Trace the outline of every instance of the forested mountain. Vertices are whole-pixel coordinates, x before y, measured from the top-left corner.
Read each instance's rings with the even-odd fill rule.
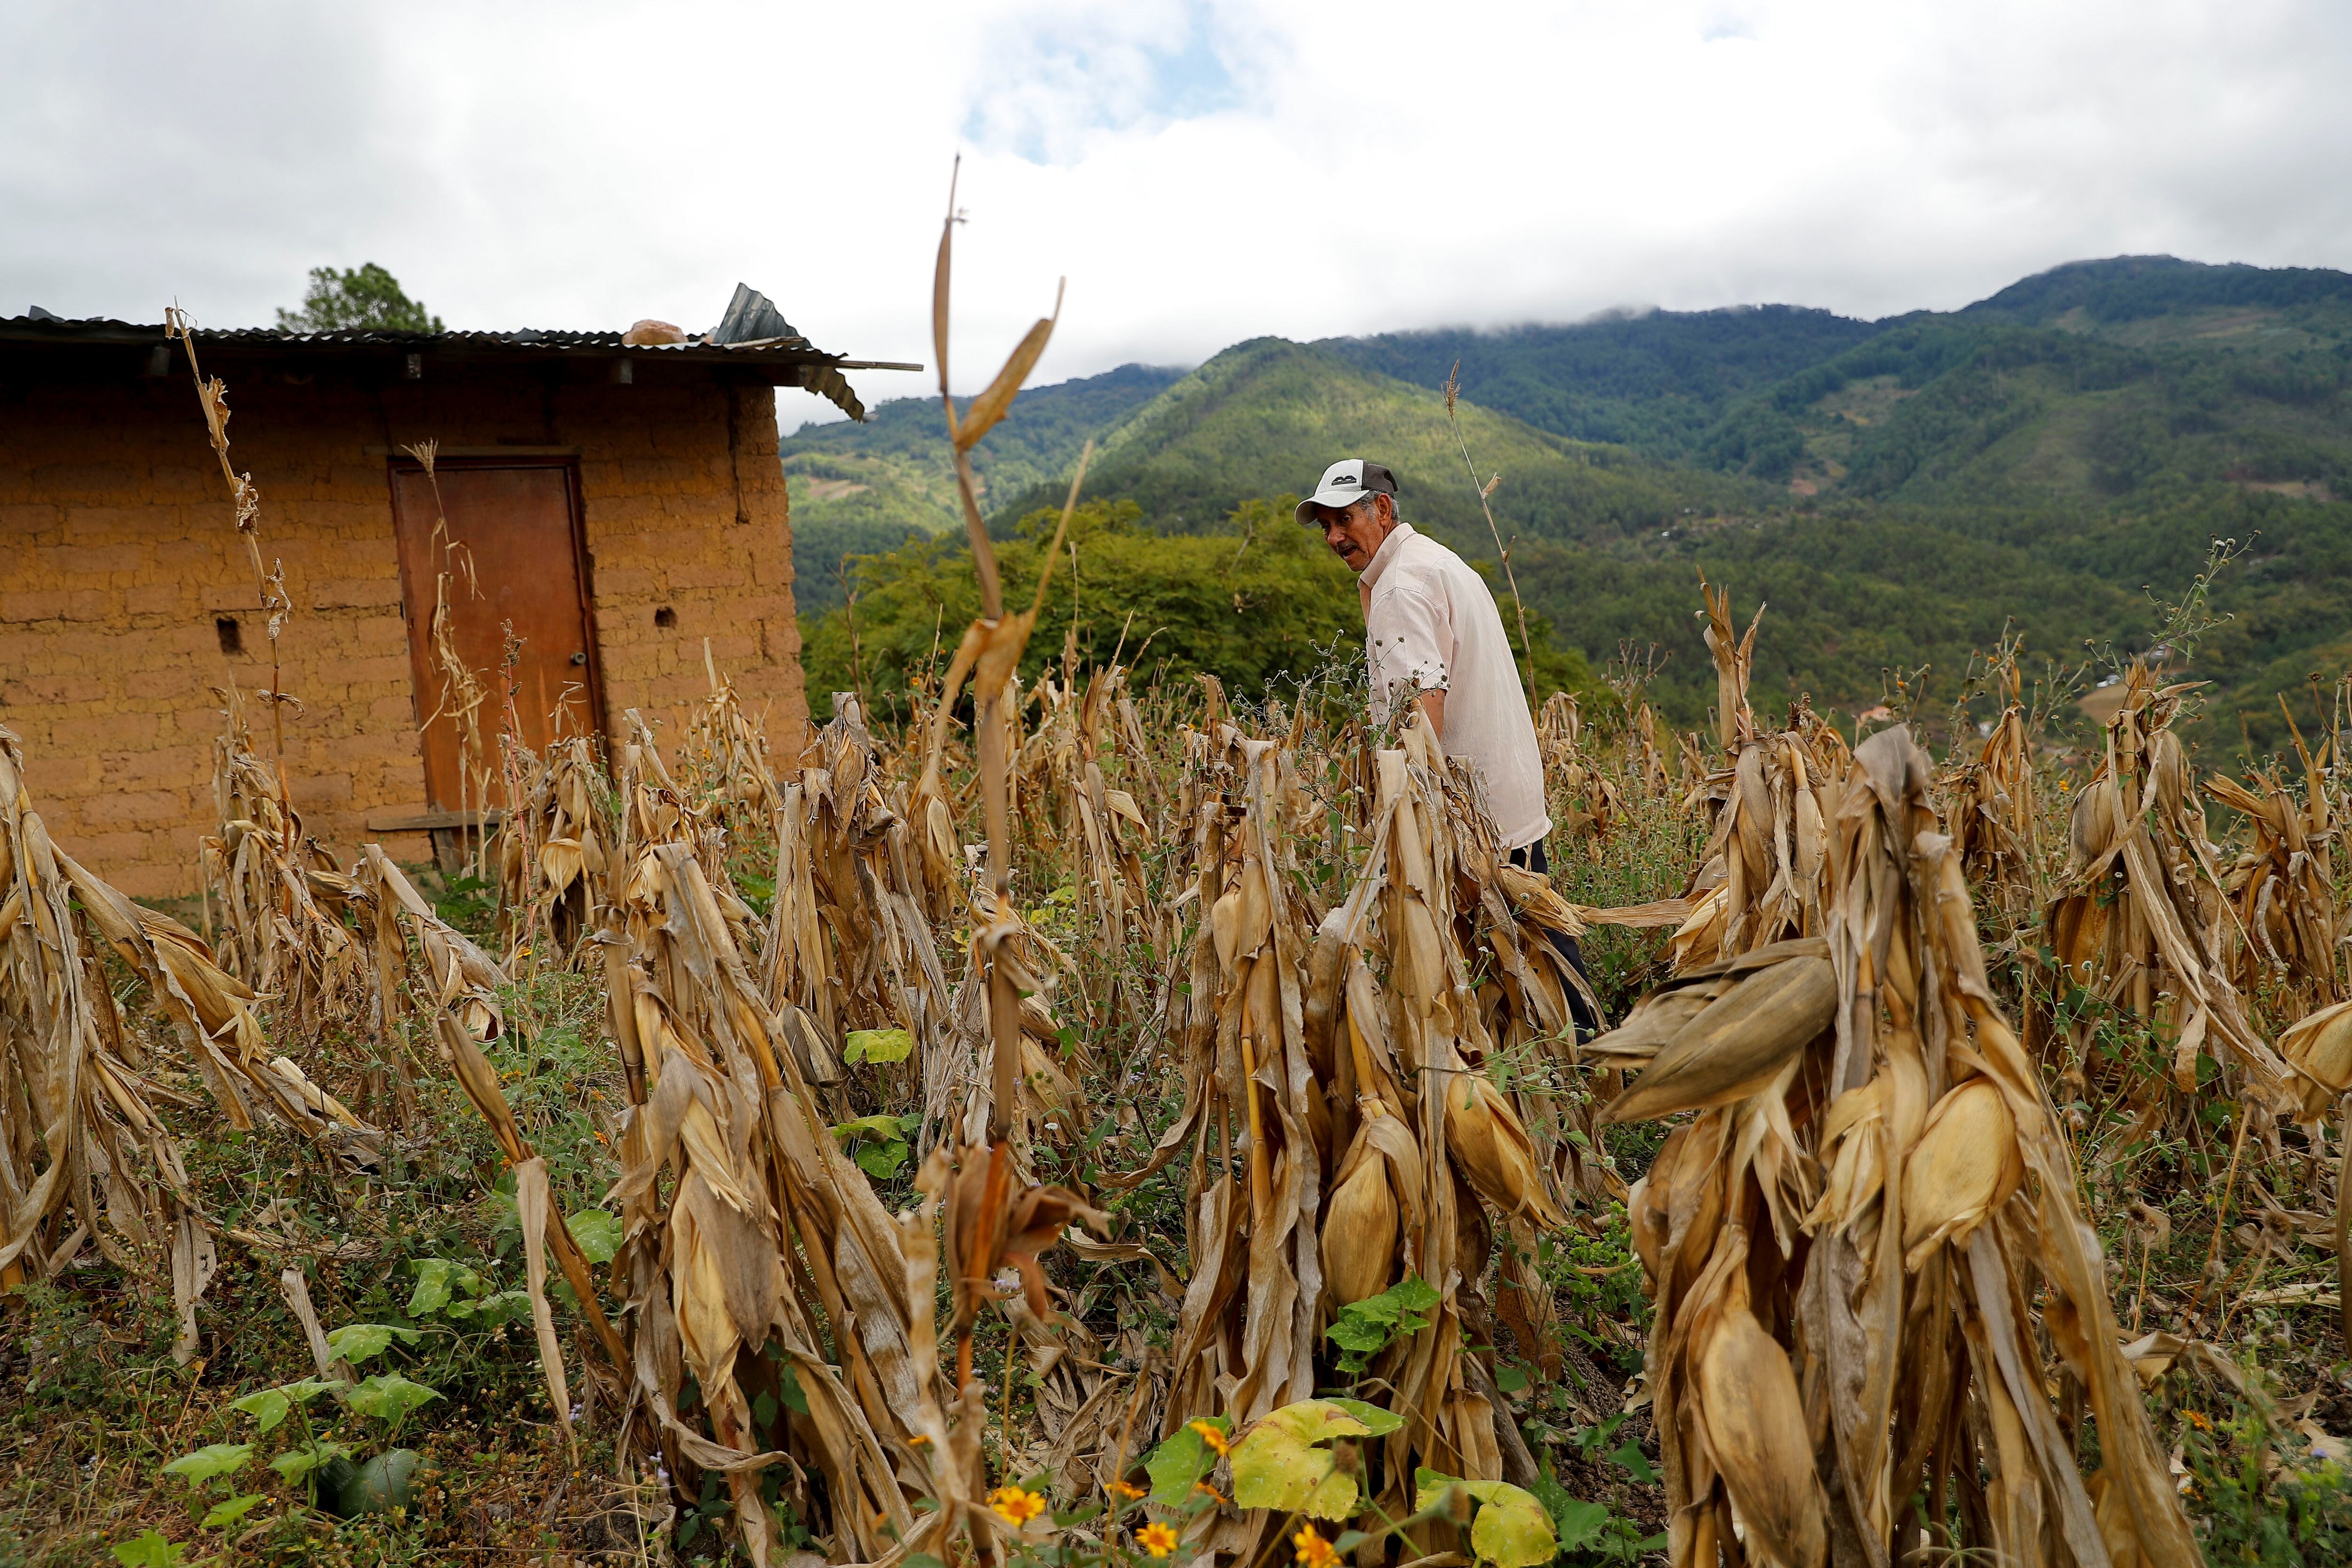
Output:
[[[865,422],[816,425],[782,442],[793,529],[798,604],[803,613],[831,608],[843,601],[835,564],[845,555],[887,550],[908,539],[961,527],[942,413],[936,397],[916,396],[879,403]],[[1035,388],[1022,394],[1013,417],[1000,425],[973,456],[983,506],[1001,510],[1003,497],[1018,495],[1058,475],[1064,483],[1086,439],[1104,434],[1184,374],[1183,371],[1130,364],[1097,376]]]
[[[1235,345],[1190,374],[1137,368],[1025,394],[984,448],[994,530],[1058,500],[1081,443],[1098,441],[1088,496],[1129,504],[1135,527],[1161,535],[1248,537],[1285,514],[1243,503],[1300,490],[1336,456],[1376,455],[1399,472],[1406,515],[1476,560],[1496,554],[1436,388],[1460,362],[1463,434],[1514,547],[1522,588],[1572,669],[1655,644],[1666,659],[1655,693],[1680,723],[1696,722],[1713,689],[1693,620],[1697,574],[1729,584],[1742,610],[1769,598],[1759,695],[1853,710],[1878,700],[1894,673],[1930,666],[1930,694],[1954,695],[1969,652],[2021,631],[2030,660],[2084,658],[2089,643],[2143,647],[2220,538],[2239,552],[2213,582],[2211,606],[2226,617],[2196,647],[2191,673],[2216,682],[2211,739],[2269,750],[2286,737],[2273,693],[2290,689],[2306,728],[2314,713],[2307,677],[2333,679],[2352,656],[2352,275],[2128,258],[2053,268],[1961,310],[1864,322],[1790,307],[1615,317],[1575,326]],[[951,524],[943,430],[935,404],[885,404],[869,427],[833,426],[786,441],[814,690],[830,678],[821,613],[840,597],[820,556]],[[908,574],[905,558],[859,566],[871,584]],[[929,546],[930,571],[951,571],[961,546]],[[1108,615],[1120,590],[1100,580],[1092,603]],[[1207,634],[1162,645],[1227,648]],[[1336,634],[1353,607],[1333,600]],[[1255,679],[1289,667],[1253,660]]]
[[[1477,404],[1573,439],[1623,445],[1664,462],[1695,458],[1706,436],[1738,395],[1778,382],[1873,337],[1877,326],[1822,310],[1774,305],[1692,312],[1624,312],[1574,325],[1527,325],[1492,333],[1458,329],[1324,340],[1316,346],[1363,368],[1426,386],[1441,386],[1457,364],[1462,395]]]

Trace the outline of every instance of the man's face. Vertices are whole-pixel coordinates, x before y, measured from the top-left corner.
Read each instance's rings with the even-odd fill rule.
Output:
[[[1315,515],[1321,526],[1325,542],[1352,570],[1360,574],[1367,568],[1392,527],[1393,514],[1386,497],[1375,494],[1343,509],[1317,508]]]

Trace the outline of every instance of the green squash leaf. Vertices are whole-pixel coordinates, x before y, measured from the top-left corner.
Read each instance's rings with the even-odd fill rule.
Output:
[[[162,1467],[163,1473],[180,1476],[198,1488],[217,1477],[241,1469],[252,1458],[253,1449],[251,1444],[213,1444],[179,1458]]]
[[[1168,1508],[1181,1506],[1192,1493],[1194,1487],[1214,1468],[1218,1456],[1207,1446],[1191,1423],[1157,1447],[1144,1463],[1152,1485],[1151,1500]],[[1230,1416],[1205,1417],[1202,1423],[1229,1436]]]
[[[1337,1406],[1364,1424],[1365,1435],[1372,1436],[1384,1436],[1403,1426],[1404,1419],[1402,1415],[1365,1402],[1347,1398],[1327,1397],[1324,1402]]]
[[[904,1060],[911,1054],[914,1043],[910,1033],[903,1028],[852,1030],[846,1036],[843,1058],[845,1063],[855,1064],[862,1061],[878,1065],[894,1064]]]
[[[611,1263],[623,1239],[623,1228],[617,1216],[600,1209],[588,1209],[567,1217],[566,1226],[583,1256],[591,1262],[601,1266]]]
[[[427,1258],[415,1262],[417,1283],[404,1309],[407,1315],[413,1319],[436,1314],[448,1304],[452,1290],[452,1272],[455,1266],[446,1259]]]
[[[1441,1300],[1437,1291],[1418,1277],[1410,1277],[1381,1293],[1345,1306],[1325,1334],[1342,1350],[1341,1369],[1351,1374],[1362,1373],[1372,1357],[1394,1343],[1430,1326],[1424,1315]]]
[[[331,1357],[356,1365],[384,1352],[395,1338],[405,1343],[415,1343],[422,1337],[419,1331],[398,1326],[367,1323],[344,1325],[328,1333],[327,1340]]]
[[[386,1422],[396,1422],[423,1404],[441,1397],[436,1391],[391,1372],[369,1377],[352,1390],[349,1399],[351,1407],[361,1415]]]
[[[481,1278],[471,1268],[445,1258],[427,1258],[415,1261],[418,1282],[404,1310],[409,1318],[419,1318],[441,1311],[450,1302],[454,1289],[469,1298],[480,1294]]]
[[[280,1454],[269,1461],[271,1467],[290,1485],[299,1485],[315,1470],[340,1458],[348,1458],[352,1451],[349,1446],[340,1443],[321,1440]]]
[[[854,1163],[877,1180],[887,1180],[897,1174],[906,1163],[908,1153],[908,1145],[899,1142],[882,1143],[866,1142],[853,1155]]]
[[[257,1493],[232,1498],[215,1505],[206,1513],[202,1521],[203,1528],[211,1529],[224,1528],[237,1522],[257,1505],[265,1500],[265,1494]]]
[[[1621,1445],[1607,1456],[1610,1460],[1625,1469],[1638,1480],[1645,1484],[1654,1481],[1658,1474],[1635,1442],[1629,1441]]]
[[[128,1568],[173,1568],[184,1561],[184,1550],[164,1539],[157,1531],[151,1528],[131,1542],[113,1546],[111,1552],[117,1562]]]
[[[1424,1511],[1438,1504],[1448,1488],[1459,1485],[1479,1504],[1471,1529],[1471,1547],[1479,1560],[1500,1568],[1539,1568],[1558,1556],[1560,1548],[1552,1516],[1537,1496],[1507,1482],[1464,1480],[1423,1468],[1416,1470],[1416,1511]]]
[[[858,1138],[896,1142],[904,1141],[900,1119],[894,1115],[876,1113],[832,1126],[831,1131],[835,1136],[842,1138]]]
[[[1373,1435],[1370,1425],[1332,1399],[1311,1399],[1276,1409],[1251,1428],[1234,1447],[1234,1503],[1243,1509],[1265,1508],[1286,1512],[1295,1510],[1318,1519],[1341,1521],[1353,1516],[1360,1493],[1356,1477],[1339,1468],[1338,1455],[1324,1444],[1335,1438]],[[1385,1429],[1392,1430],[1401,1423],[1391,1418]]]
[[[258,1432],[267,1433],[283,1421],[293,1405],[305,1405],[317,1394],[343,1387],[337,1382],[312,1378],[279,1385],[245,1396],[232,1403],[232,1409],[255,1416]]]

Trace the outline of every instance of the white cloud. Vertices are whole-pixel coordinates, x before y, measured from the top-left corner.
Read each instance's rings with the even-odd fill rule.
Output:
[[[2320,0],[1928,4],[1711,0],[1466,5],[1229,0],[997,0],[924,6],[113,5],[15,0],[0,16],[0,307],[151,319],[173,297],[215,324],[266,321],[316,264],[380,260],[455,325],[617,326],[647,314],[708,326],[739,278],[764,289],[817,342],[864,357],[929,361],[927,285],[951,155],[964,149],[955,380],[977,385],[1066,273],[1070,304],[1041,377],[1087,374],[1131,359],[1191,363],[1239,338],[1580,317],[1612,305],[1791,300],[1868,315],[1959,304],[2059,260],[2134,250],[2301,266],[2352,264],[2352,121],[2337,105],[2352,52],[2352,10]],[[869,396],[920,391],[921,377],[865,374]]]

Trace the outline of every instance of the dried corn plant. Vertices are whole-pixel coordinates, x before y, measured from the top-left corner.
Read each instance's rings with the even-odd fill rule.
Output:
[[[0,1291],[14,1291],[29,1278],[55,1278],[88,1242],[119,1267],[151,1273],[176,1224],[188,1215],[209,1258],[212,1240],[191,1212],[193,1199],[175,1142],[156,1112],[157,1104],[196,1103],[158,1083],[139,1031],[121,1013],[106,978],[88,900],[94,895],[118,924],[126,902],[89,878],[79,904],[75,869],[50,839],[25,789],[21,747],[14,733],[0,728],[0,856],[5,862],[5,899],[0,899]],[[133,913],[127,942],[150,942]],[[174,1022],[189,1017],[184,1004]]]
[[[1558,691],[1546,700],[1537,717],[1538,741],[1545,778],[1553,790],[1555,832],[1571,842],[1583,842],[1596,855],[1625,813],[1622,790],[1612,770],[1585,748],[1583,718],[1574,695]]]
[[[886,801],[880,757],[854,695],[835,696],[835,716],[807,749],[800,774],[779,787],[773,820],[774,881],[760,968],[764,1002],[787,1020],[803,1079],[820,1090],[837,1090],[850,1079],[841,1053],[851,1032],[901,1029],[909,1037],[898,1067],[877,1059],[874,1111],[905,1107],[945,1045],[950,990],[928,918],[913,834]]]
[[[681,803],[640,720],[623,752],[624,841],[631,852],[622,930],[604,932],[612,1011],[633,1086],[623,1182],[631,1306],[639,1326],[636,1391],[649,1415],[637,1422],[681,1485],[691,1469],[726,1473],[745,1547],[763,1564],[771,1547],[756,1470],[763,1465],[746,1385],[775,1378],[771,1342],[796,1368],[812,1415],[791,1420],[812,1461],[787,1485],[808,1515],[825,1519],[840,1549],[877,1559],[919,1539],[906,1488],[928,1491],[934,1504],[920,1536],[943,1542],[964,1535],[981,1564],[995,1562],[995,1530],[979,1499],[985,1390],[971,1373],[971,1332],[1003,1264],[1021,1268],[1034,1313],[1049,1312],[1035,1259],[1072,1218],[1101,1219],[1072,1194],[1015,1183],[1009,1131],[1019,1108],[1021,980],[1007,944],[1019,931],[1009,900],[1011,746],[1008,688],[1045,592],[1025,615],[1007,615],[971,473],[970,450],[1004,415],[1051,335],[1052,321],[1038,321],[991,386],[960,412],[948,391],[948,297],[955,211],[951,194],[935,273],[934,325],[946,415],[984,613],[965,633],[943,688],[918,809],[929,820],[948,715],[967,676],[973,679],[992,898],[976,907],[970,947],[985,976],[989,1144],[941,1142],[924,1168],[926,1189],[940,1206],[958,1362],[952,1386],[941,1390],[930,1295],[940,1260],[923,1210],[896,1227],[817,1114],[814,1097],[742,956],[714,832]],[[777,930],[772,977],[792,945],[795,970],[774,980],[780,991],[824,975],[799,943],[798,915]],[[824,780],[824,793],[859,812],[864,749],[845,743],[833,759],[853,763],[850,781]],[[820,1301],[850,1373],[847,1386],[823,1358],[810,1312]],[[677,1418],[685,1368],[693,1371],[706,1437]],[[808,804],[806,769],[796,798],[780,791],[780,819],[792,823]],[[811,1467],[824,1479],[824,1507],[806,1484]],[[676,1175],[665,1199],[658,1177],[667,1163]]]
[[[1000,910],[992,891],[982,886],[973,893],[972,920],[1000,932],[991,963],[1000,963],[1018,990],[1019,1068],[1016,1100],[1004,1126],[1010,1168],[1023,1183],[1035,1179],[1035,1149],[1041,1144],[1066,1152],[1083,1144],[1091,1119],[1082,1086],[1096,1063],[1082,1037],[1071,1039],[1045,999],[1075,965],[1009,902]],[[949,1007],[950,1037],[923,1062],[921,1147],[939,1136],[982,1143],[995,1111],[990,969],[967,947],[965,970]]]
[[[1161,1426],[1171,1433],[1191,1419],[1230,1412],[1237,1426],[1311,1394],[1324,1266],[1317,1232],[1332,1139],[1331,1113],[1307,1048],[1307,963],[1319,912],[1307,905],[1287,864],[1273,806],[1277,746],[1221,724],[1217,737],[1195,736],[1192,772],[1224,786],[1202,788],[1192,829],[1196,881],[1188,900],[1202,911],[1189,951],[1190,986],[1171,1008],[1171,1033],[1186,1079],[1186,1101],[1145,1170],[1165,1163],[1190,1142],[1186,1240],[1192,1268],[1171,1351],[1171,1387]],[[1246,1542],[1219,1542],[1239,1552]],[[1202,1519],[1196,1529],[1224,1529]]]
[[[1562,1200],[1522,1107],[1549,1133],[1560,1126],[1539,1075],[1506,1092],[1486,1070],[1502,1056],[1486,1019],[1559,1036],[1568,1028],[1564,984],[1539,922],[1575,918],[1549,893],[1496,878],[1491,842],[1464,836],[1434,741],[1424,725],[1377,758],[1378,792],[1366,857],[1344,904],[1327,911],[1313,903],[1298,873],[1295,761],[1285,743],[1220,722],[1213,736],[1192,731],[1182,794],[1191,811],[1193,882],[1181,901],[1206,911],[1191,940],[1189,984],[1171,1001],[1170,1031],[1186,1083],[1183,1108],[1145,1166],[1108,1184],[1129,1187],[1190,1148],[1186,1239],[1192,1267],[1175,1335],[1162,1433],[1208,1415],[1229,1415],[1237,1429],[1315,1392],[1329,1359],[1321,1331],[1342,1309],[1412,1278],[1435,1288],[1427,1324],[1383,1351],[1363,1373],[1412,1420],[1367,1454],[1366,1504],[1409,1515],[1416,1464],[1470,1478],[1532,1479],[1535,1470],[1482,1357],[1461,1353],[1464,1328],[1489,1347],[1495,1338],[1480,1284],[1496,1241],[1488,1205],[1518,1243],[1505,1254],[1503,1314],[1532,1360],[1558,1357],[1546,1294],[1520,1271],[1539,1226],[1562,1223]],[[1202,1514],[1189,1528],[1202,1548],[1247,1559],[1271,1520]],[[1474,927],[1506,936],[1496,983],[1477,991],[1459,942]],[[1456,893],[1474,885],[1492,891],[1465,909]]]
[[[2336,826],[2328,788],[2334,738],[2323,741],[2315,755],[2289,714],[2288,723],[2303,770],[2302,799],[2273,772],[2252,773],[2246,784],[2215,774],[2203,785],[2208,797],[2247,816],[2252,839],[2224,874],[2224,888],[2232,914],[2231,980],[2244,996],[2268,985],[2284,988],[2292,1009],[2299,1012],[2347,998],[2344,956],[2347,924],[2336,885],[2333,853]]]
[[[489,851],[499,870],[501,934],[510,955],[529,942],[534,931],[543,933],[551,948],[545,957],[558,963],[579,963],[584,943],[598,930],[613,896],[610,882],[617,837],[614,790],[596,741],[575,736],[556,740],[543,755],[521,751],[516,760],[517,788]]]
[[[284,792],[283,773],[253,755],[240,690],[226,689],[223,733],[215,739],[213,781],[217,828],[200,843],[199,859],[207,935],[218,916],[224,967],[272,1004],[279,1032],[314,1038],[333,1023],[364,1017],[371,999],[365,962],[344,921],[352,884],[323,847],[304,833],[300,818]]]
[[[429,657],[440,688],[420,730],[447,719],[455,740],[458,819],[470,822],[476,875],[488,879],[489,813],[514,793],[510,790],[496,792],[501,798],[494,799],[491,738],[486,731],[485,710],[490,704],[490,692],[480,673],[467,665],[457,646],[454,616],[450,603],[453,585],[460,584],[468,598],[480,597],[470,551],[457,542],[448,527],[436,476],[437,442],[427,438],[404,448],[424,469],[434,498],[436,519],[431,539],[441,555],[435,584],[435,604],[428,625]]]
[[[1633,1198],[1634,1242],[1657,1303],[1644,1377],[1661,1435],[1675,1568],[1744,1559],[1808,1568],[1825,1562],[1890,1563],[1908,1552],[1920,1498],[1936,1548],[2016,1563],[2136,1563],[2187,1568],[2200,1560],[2117,1335],[2103,1258],[2077,1207],[2075,1173],[2034,1067],[1992,1001],[1965,874],[1928,804],[1929,763],[1901,727],[1876,733],[1857,751],[1854,776],[1831,790],[1829,928],[1689,972],[1643,1003],[1601,1053],[1649,1066],[1609,1112],[1618,1121],[1697,1113],[1670,1137]],[[2095,1451],[2101,1468],[2085,1481],[2081,1457]]]
[[[203,1102],[163,1083],[163,1068],[111,993],[100,955],[103,942],[139,980],[232,1129],[250,1130],[257,1115],[285,1122],[350,1170],[370,1169],[380,1163],[380,1137],[285,1057],[270,1055],[252,1010],[253,992],[216,964],[209,943],[166,915],[134,904],[53,844],[26,787],[19,739],[0,727],[0,858],[6,865],[0,906],[0,1289],[13,1289],[33,1272],[54,1278],[86,1243],[127,1270],[148,1273],[167,1250],[181,1326],[174,1354],[184,1363],[195,1351],[194,1305],[213,1270],[213,1241],[159,1106],[199,1107]]]
[[[164,310],[165,338],[182,342],[211,445],[231,494],[235,527],[247,550],[269,648],[271,674],[269,689],[261,694],[271,705],[273,742],[281,795],[285,790],[283,708],[289,700],[283,689],[279,640],[293,607],[286,587],[282,561],[273,560],[265,567],[257,528],[261,497],[249,473],[239,473],[232,461],[227,429],[230,417],[226,384],[219,377],[205,377],[199,364],[192,325],[184,312],[174,306]]]
[[[1505,1312],[1531,1360],[1554,1355],[1545,1296],[1515,1272],[1520,1258],[1532,1253],[1533,1227],[1554,1229],[1566,1223],[1565,1198],[1527,1125],[1528,1095],[1502,1089],[1493,1076],[1497,1056],[1461,942],[1464,891],[1484,886],[1456,814],[1448,808],[1439,749],[1423,719],[1407,732],[1405,747],[1378,753],[1378,808],[1364,862],[1346,900],[1321,927],[1339,952],[1316,954],[1317,978],[1330,972],[1332,1148],[1339,1153],[1330,1212],[1322,1217],[1322,1248],[1347,1286],[1332,1299],[1335,1310],[1354,1289],[1414,1275],[1439,1290],[1429,1327],[1385,1351],[1370,1370],[1392,1388],[1406,1426],[1384,1440],[1383,1473],[1364,1493],[1394,1519],[1409,1513],[1415,1466],[1468,1478],[1530,1483],[1536,1472],[1482,1354],[1463,1353],[1463,1327],[1483,1346],[1496,1340],[1481,1287],[1499,1220],[1520,1243],[1504,1252]],[[1516,975],[1520,1005],[1549,1009],[1554,1029],[1566,1026],[1566,1006],[1523,956]],[[1397,1220],[1387,1230],[1364,1221],[1360,1204],[1380,1217],[1376,1192],[1343,1205],[1339,1195],[1376,1184],[1367,1169],[1389,1181]],[[1549,944],[1526,940],[1533,931],[1517,933],[1522,955]],[[1489,931],[1513,927],[1490,910]]]
[[[2023,930],[2049,900],[2031,727],[2014,645],[2005,645],[1990,669],[1990,684],[2002,707],[1975,756],[1952,768],[1943,789],[1957,848],[1971,885],[1985,890],[2011,931]]]
[[[1139,726],[1126,690],[1127,671],[1116,663],[1080,677],[1073,632],[1063,657],[1064,679],[1057,683],[1049,673],[1036,688],[1044,716],[1020,752],[1024,793],[1047,808],[1028,815],[1032,826],[1049,824],[1069,860],[1079,922],[1093,929],[1105,953],[1124,953],[1138,936],[1160,943],[1175,939],[1149,906],[1142,857],[1155,842],[1151,825],[1132,792],[1109,785],[1104,762],[1140,742]],[[1132,993],[1128,975],[1114,976],[1108,994],[1079,997],[1091,1027],[1145,1010],[1150,999]]]
[[[724,1474],[746,1549],[763,1563],[772,1547],[759,1471],[782,1454],[793,1459],[786,1493],[805,1519],[864,1561],[883,1557],[916,1523],[899,1471],[923,1472],[908,1443],[921,1433],[913,1413],[936,1394],[914,1370],[911,1336],[931,1304],[910,1298],[897,1231],[863,1173],[835,1144],[780,1019],[763,1002],[734,928],[688,843],[646,844],[629,872],[621,930],[604,937],[611,1016],[630,1084],[615,1196],[625,1237],[614,1268],[625,1289],[635,1348],[625,1455],[656,1456],[688,1497],[706,1471]],[[790,1408],[780,1382],[790,1366],[808,1408]],[[755,1421],[753,1405],[779,1412],[772,1424]],[[680,1405],[689,1373],[695,1401]]]
[[[2221,1074],[2214,1092],[2248,1093],[2264,1117],[2286,1107],[2288,1068],[2256,1030],[2223,960],[2223,930],[2236,913],[2227,906],[2187,749],[2173,727],[2189,686],[2160,686],[2143,662],[2136,661],[2126,670],[2125,700],[2106,729],[2104,760],[2076,798],[2071,816],[2069,870],[2048,913],[2047,929],[2061,983],[2086,989],[2102,1004],[2145,1022],[2173,1039],[2171,1083],[2185,1097],[2200,1093],[2199,1058],[2210,1056]],[[2137,1137],[2172,1115],[2173,1104],[2151,1079],[2126,1086],[2141,1124]],[[2068,1041],[2081,1071],[2097,1070],[2085,1038]],[[2077,1037],[2090,1026],[2080,1019],[2067,1027]]]
[[[1819,935],[1824,927],[1826,798],[1851,764],[1850,753],[1834,730],[1801,708],[1785,731],[1764,732],[1747,700],[1761,605],[1743,637],[1734,637],[1728,592],[1703,586],[1708,624],[1704,636],[1718,667],[1718,734],[1729,764],[1710,773],[1687,798],[1713,808],[1714,833],[1685,893],[1692,911],[1671,941],[1677,965],[1706,964],[1799,937]]]
[[[688,717],[678,770],[689,787],[698,790],[740,842],[754,839],[780,804],[778,784],[771,767],[768,742],[761,719],[745,711],[730,680],[719,672],[706,638],[703,652],[709,693]]]

